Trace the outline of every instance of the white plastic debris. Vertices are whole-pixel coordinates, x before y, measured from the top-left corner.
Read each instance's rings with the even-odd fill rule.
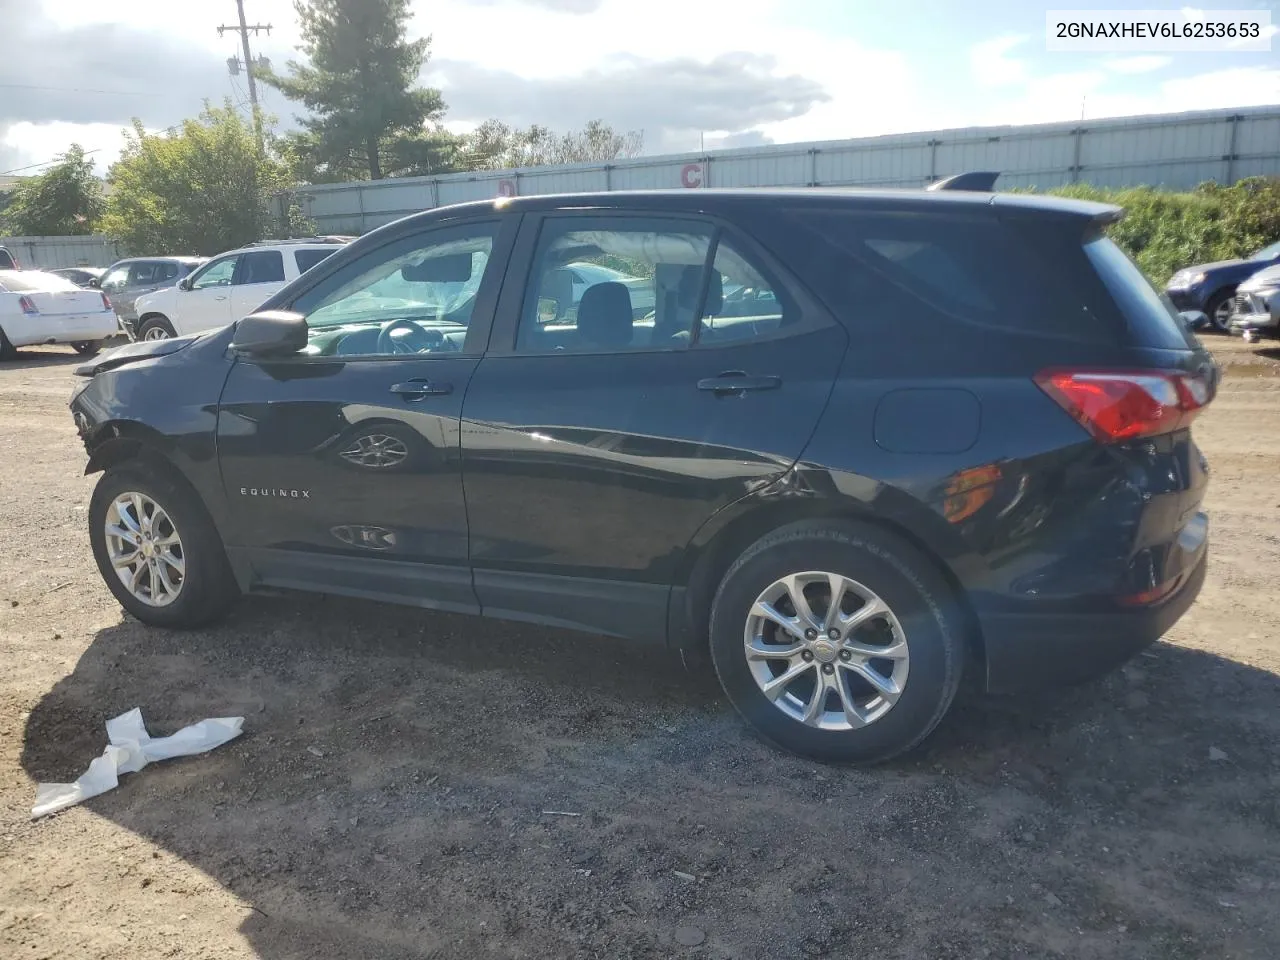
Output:
[[[211,718],[186,727],[167,737],[154,739],[147,733],[139,707],[106,722],[109,744],[102,755],[91,762],[86,772],[73,783],[39,783],[31,815],[34,819],[54,813],[116,788],[119,774],[136,772],[152,762],[207,752],[237,737],[242,731],[244,717]]]

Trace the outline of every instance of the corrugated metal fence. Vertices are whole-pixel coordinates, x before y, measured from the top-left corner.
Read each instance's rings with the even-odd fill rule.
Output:
[[[63,267],[88,266],[106,267],[127,255],[122,245],[108,237],[91,235],[85,236],[19,237],[0,237],[0,246],[6,247],[25,269],[53,269]]]
[[[446,204],[511,195],[639,189],[775,186],[854,186],[919,187],[954,173],[973,170],[1001,170],[1000,188],[1031,187],[1048,188],[1079,181],[1110,187],[1146,184],[1184,190],[1209,179],[1227,184],[1252,175],[1280,175],[1280,106],[1038,125],[967,128],[856,139],[652,157],[606,163],[460,174],[304,187],[293,194],[323,233],[361,233],[410,213]]]

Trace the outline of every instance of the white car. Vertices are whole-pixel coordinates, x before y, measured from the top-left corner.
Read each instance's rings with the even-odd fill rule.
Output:
[[[9,359],[17,347],[38,344],[70,344],[81,354],[92,354],[98,350],[102,341],[117,334],[118,328],[114,311],[107,296],[102,291],[81,288],[69,280],[46,272],[30,270],[0,270],[0,359]]]
[[[350,241],[350,237],[324,237],[262,243],[218,255],[185,277],[176,285],[141,296],[136,301],[135,338],[141,340],[154,340],[187,335],[229,324],[252,312],[277,291]]]

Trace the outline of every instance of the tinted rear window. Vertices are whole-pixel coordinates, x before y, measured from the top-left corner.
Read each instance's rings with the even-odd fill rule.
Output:
[[[305,272],[336,252],[337,247],[333,249],[303,249],[294,251],[295,262],[300,273]]]
[[[1086,254],[1127,320],[1137,339],[1145,346],[1174,349],[1195,348],[1196,342],[1186,328],[1168,297],[1156,291],[1135,263],[1112,241],[1103,236],[1086,244],[1084,248]]]
[[[1115,343],[1120,333],[1113,311],[1096,296],[1100,289],[1088,290],[1093,272],[1083,254],[1077,229],[1074,238],[1062,231],[1030,233],[989,216],[951,217],[835,211],[808,215],[802,222],[845,257],[844,298],[859,319],[881,324],[960,323],[975,329],[1098,343]]]

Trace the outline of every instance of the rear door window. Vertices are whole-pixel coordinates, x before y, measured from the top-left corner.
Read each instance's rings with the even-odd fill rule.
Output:
[[[285,282],[282,254],[278,250],[249,252],[242,255],[233,281],[234,285],[244,285],[277,282]]]
[[[304,273],[334,253],[340,248],[336,247],[329,249],[301,249],[293,251],[294,260],[299,273]]]

